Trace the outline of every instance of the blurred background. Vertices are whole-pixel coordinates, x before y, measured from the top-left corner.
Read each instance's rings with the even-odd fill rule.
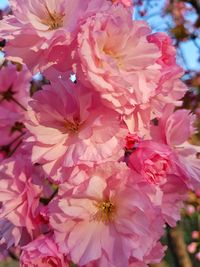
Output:
[[[133,0],[134,4],[134,19],[147,21],[151,26],[154,32],[167,32],[173,40],[173,42],[177,49],[177,61],[185,70],[185,74],[182,78],[188,86],[189,90],[183,100],[183,108],[191,110],[191,112],[195,113],[197,118],[196,122],[197,132],[189,141],[193,144],[200,145],[200,0]],[[165,258],[161,264],[151,266],[154,267],[200,267],[200,188],[197,188],[195,192],[188,192],[188,199],[182,210],[182,219],[174,230],[166,227],[166,233],[162,241],[162,242],[168,246]],[[0,0],[0,19],[10,12],[7,0]],[[18,266],[16,259],[9,260],[0,263],[0,267],[13,267]],[[10,253],[11,258],[16,257]],[[0,57],[2,55],[0,51]]]

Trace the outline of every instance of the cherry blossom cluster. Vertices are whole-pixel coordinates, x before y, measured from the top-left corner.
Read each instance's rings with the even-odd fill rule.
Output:
[[[175,226],[180,217],[180,211],[189,189],[196,190],[200,183],[200,165],[197,156],[199,148],[190,144],[187,139],[195,132],[195,117],[190,111],[178,108],[187,88],[180,79],[184,72],[176,62],[176,52],[170,39],[165,33],[153,33],[146,22],[133,20],[133,8],[131,0],[10,0],[12,14],[5,16],[0,22],[1,38],[6,39],[5,58],[0,67],[0,216],[0,247],[1,259],[11,254],[19,258],[21,267],[64,267],[68,266],[93,267],[145,267],[152,263],[160,262],[166,249],[159,241],[163,234],[165,225]],[[46,78],[42,88],[33,88],[34,81],[32,77],[38,73]]]

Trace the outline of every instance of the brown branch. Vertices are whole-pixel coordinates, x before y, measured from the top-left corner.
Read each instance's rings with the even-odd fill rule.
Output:
[[[177,267],[193,267],[192,264],[191,260],[187,251],[187,248],[185,242],[184,243],[183,233],[180,227],[177,226],[176,228],[168,230],[168,237],[171,247],[173,255],[176,260],[177,263],[176,264]]]

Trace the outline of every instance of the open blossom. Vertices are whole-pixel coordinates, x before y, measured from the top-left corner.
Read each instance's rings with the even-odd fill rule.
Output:
[[[150,195],[152,197],[152,201],[160,206],[162,211],[162,215],[165,221],[171,226],[175,226],[176,222],[180,219],[180,208],[182,207],[183,203],[187,196],[188,189],[187,184],[187,180],[182,177],[182,172],[180,171],[179,164],[177,161],[177,158],[170,146],[157,142],[150,140],[141,140],[138,145],[134,150],[130,151],[130,153],[125,159],[129,167],[141,175],[145,181],[149,183]]]
[[[132,21],[132,14],[129,9],[125,9],[122,5],[114,5],[107,11],[98,13],[94,16],[87,19],[86,23],[82,25],[78,38],[78,44],[77,55],[78,53],[77,67],[78,71],[77,76],[79,80],[80,71],[82,70],[88,82],[94,85],[95,89],[101,92],[102,98],[109,102],[109,105],[113,106],[118,111],[123,114],[128,115],[133,112],[135,104],[144,103],[148,102],[150,97],[155,94],[155,89],[160,77],[160,66],[156,62],[161,54],[158,48],[155,44],[148,42],[147,37],[151,32],[149,27],[144,21]]]
[[[95,89],[101,93],[101,96],[105,103],[124,115],[124,118],[131,132],[139,130],[143,127],[149,129],[149,122],[155,115],[162,116],[162,110],[167,103],[172,103],[175,105],[181,105],[180,99],[184,96],[187,88],[179,79],[183,74],[183,70],[176,63],[176,56],[175,49],[170,38],[164,34],[152,34],[148,25],[142,21],[133,21],[130,10],[126,9],[121,5],[114,5],[108,11],[100,12],[93,16],[87,19],[86,23],[82,25],[78,38],[78,48],[74,50],[76,51],[74,60],[76,64],[77,79],[93,85]]]
[[[142,261],[145,254],[149,252],[152,247],[157,241],[162,230],[162,220],[159,214],[159,208],[153,206],[150,200],[143,189],[137,183],[137,174],[133,172],[123,163],[106,162],[107,163],[88,171],[85,181],[70,191],[61,192],[57,198],[51,203],[49,208],[50,222],[55,234],[56,242],[59,246],[60,251],[69,254],[73,262],[81,266],[104,258],[108,265],[99,262],[98,266],[128,266],[129,259],[132,257]],[[132,179],[135,178],[135,183],[127,183],[128,179]],[[76,178],[79,180],[79,173]]]
[[[20,257],[20,267],[65,267],[69,266],[63,254],[58,251],[58,248],[52,236],[48,235],[44,236],[44,235],[39,236],[39,237],[22,248],[22,253]]]
[[[38,227],[36,223],[37,209],[39,205],[39,200],[41,193],[41,187],[34,183],[34,176],[39,174],[34,174],[32,166],[24,163],[25,157],[19,157],[11,159],[3,162],[5,163],[0,166],[0,201],[1,205],[0,214],[0,222],[4,225],[2,229],[6,226],[6,230],[1,234],[1,241],[8,242],[7,246],[8,245],[12,245],[12,241],[16,245],[20,240],[24,232],[26,232],[26,239],[28,240],[33,235],[33,231]]]
[[[33,100],[29,102],[30,108],[26,125],[31,134],[28,141],[33,143],[32,158],[33,162],[42,164],[46,172],[51,176],[58,175],[63,167],[73,167],[78,164],[94,165],[92,163],[100,162],[112,157],[119,159],[121,153],[123,153],[123,139],[124,131],[120,125],[121,121],[117,113],[102,105],[97,94],[79,84],[74,85],[72,82],[65,83],[61,81],[54,84],[45,86],[43,90],[38,92],[34,95]]]
[[[83,19],[100,8],[105,6],[108,7],[108,1],[97,0],[93,1],[85,0],[84,2],[80,0],[43,0],[45,1],[38,0],[33,3],[32,0],[11,0],[11,6],[13,11],[13,15],[6,16],[1,23],[1,33],[8,41],[6,48],[6,53],[9,59],[26,64],[30,70],[36,73],[45,69],[55,64],[60,64],[61,69],[66,70],[70,68],[70,66],[63,62],[69,61],[70,57],[70,48],[69,46],[73,40],[79,24],[79,20]]]

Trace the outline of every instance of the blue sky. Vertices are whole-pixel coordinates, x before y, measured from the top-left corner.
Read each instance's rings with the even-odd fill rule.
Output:
[[[6,0],[0,0],[0,8],[3,8],[8,5],[8,1]]]

